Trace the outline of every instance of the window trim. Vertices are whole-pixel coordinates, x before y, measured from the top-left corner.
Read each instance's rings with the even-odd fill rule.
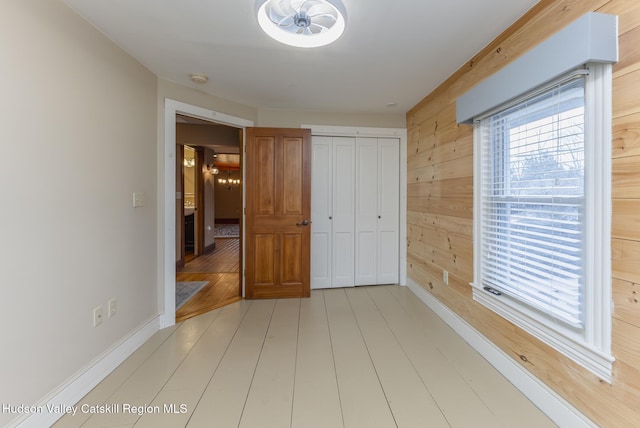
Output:
[[[589,73],[585,78],[585,270],[584,329],[580,332],[566,328],[552,329],[542,318],[537,311],[505,295],[497,296],[482,289],[481,273],[482,253],[481,228],[482,222],[482,190],[480,175],[482,170],[481,127],[474,124],[474,255],[474,281],[472,285],[474,299],[501,316],[554,348],[609,383],[612,381],[611,329],[612,296],[611,291],[611,176],[612,102],[612,66],[607,63],[592,63],[588,65]],[[529,92],[528,97],[555,82],[549,82]],[[493,110],[490,114],[513,105],[513,101]]]

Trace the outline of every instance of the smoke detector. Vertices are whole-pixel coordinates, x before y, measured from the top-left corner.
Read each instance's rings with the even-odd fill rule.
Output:
[[[192,74],[190,77],[193,82],[201,84],[207,83],[208,79],[208,77],[204,75],[198,74]]]

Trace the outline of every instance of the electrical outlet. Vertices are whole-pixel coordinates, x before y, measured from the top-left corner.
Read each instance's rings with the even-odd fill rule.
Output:
[[[99,306],[93,309],[93,326],[96,327],[103,323],[103,306]]]
[[[443,280],[444,284],[448,285],[448,272],[447,270],[443,270]]]
[[[108,305],[108,318],[110,318],[116,315],[117,311],[117,299],[113,298],[114,299],[109,300]]]

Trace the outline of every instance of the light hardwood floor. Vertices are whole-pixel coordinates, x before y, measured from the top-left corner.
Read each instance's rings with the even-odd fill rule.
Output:
[[[119,404],[118,413],[65,416],[55,427],[194,427],[299,428],[450,427],[552,427],[552,422],[404,286],[379,286],[350,289],[314,290],[310,299],[241,301],[193,318],[157,333],[82,400],[79,405]],[[138,414],[124,411],[124,405],[146,405],[159,413]],[[164,405],[170,405],[183,406],[184,413],[165,413]]]
[[[206,285],[188,301],[176,311],[176,322],[180,322],[192,317],[240,300],[240,288],[239,265],[240,255],[238,238],[216,238],[216,250],[208,254],[189,259],[183,268],[179,269],[176,275],[176,281],[209,281]]]

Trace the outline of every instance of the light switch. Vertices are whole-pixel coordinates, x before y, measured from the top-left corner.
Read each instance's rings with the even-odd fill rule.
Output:
[[[139,207],[143,207],[144,201],[144,193],[140,192],[134,192],[133,195],[133,207],[135,208]]]

